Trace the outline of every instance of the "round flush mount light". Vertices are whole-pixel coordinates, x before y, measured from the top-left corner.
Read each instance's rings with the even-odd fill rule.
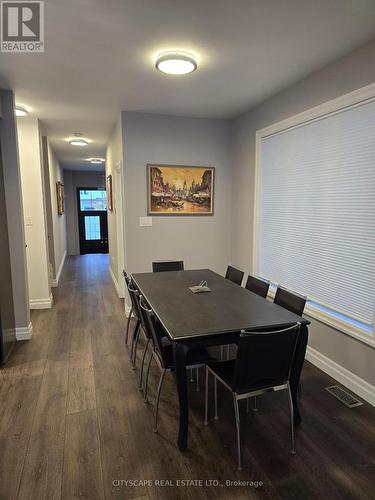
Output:
[[[178,51],[167,51],[169,52],[164,52],[158,55],[156,59],[155,64],[156,69],[163,73],[167,74],[176,75],[182,75],[191,73],[197,69],[197,63],[194,57],[190,54],[186,52]]]
[[[16,105],[15,109],[15,113],[17,117],[26,116],[28,113],[28,111],[25,106],[20,105]]]
[[[81,147],[86,146],[88,145],[88,141],[82,138],[81,137],[82,134],[80,134],[76,133],[74,138],[70,140],[69,139],[69,144],[75,146],[79,146]]]
[[[104,163],[106,161],[102,158],[90,158],[89,161],[92,164],[100,165]]]

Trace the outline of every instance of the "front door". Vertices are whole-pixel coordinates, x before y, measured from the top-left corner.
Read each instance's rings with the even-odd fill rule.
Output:
[[[106,190],[98,188],[77,188],[78,220],[79,226],[80,254],[95,253],[108,253],[108,235],[107,212]]]

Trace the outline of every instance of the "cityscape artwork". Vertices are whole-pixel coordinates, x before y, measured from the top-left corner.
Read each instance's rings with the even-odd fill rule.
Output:
[[[152,165],[147,165],[148,177],[148,215],[213,215],[214,182],[214,167],[208,167],[185,166],[163,165]]]

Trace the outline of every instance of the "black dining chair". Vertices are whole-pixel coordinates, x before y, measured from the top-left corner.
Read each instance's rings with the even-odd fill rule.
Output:
[[[214,376],[214,387],[215,419],[218,419],[217,406],[217,380],[232,393],[235,413],[237,436],[238,469],[242,470],[241,440],[240,425],[239,400],[247,399],[268,392],[287,390],[290,414],[291,446],[291,452],[295,455],[294,420],[293,404],[290,387],[290,377],[291,369],[300,329],[300,322],[289,327],[277,330],[273,329],[267,329],[242,330],[238,345],[237,358],[233,360],[210,362],[206,364],[205,422],[208,426],[208,390],[209,374]]]
[[[128,286],[128,290],[132,305],[132,309],[131,310],[136,319],[136,325],[133,332],[131,344],[130,357],[133,368],[135,369],[136,361],[136,355],[139,337],[141,330],[141,320],[139,308],[139,291],[136,286],[134,282],[130,279]]]
[[[177,271],[181,271],[184,270],[184,261],[180,260],[173,260],[169,261],[156,261],[152,262],[152,266],[153,272]]]
[[[278,286],[276,292],[274,299],[274,303],[294,313],[299,316],[302,316],[305,306],[307,299],[307,297],[296,293],[289,290],[281,286]]]
[[[157,433],[158,421],[158,412],[161,390],[166,372],[173,372],[175,369],[173,351],[173,345],[166,336],[165,333],[150,307],[142,296],[140,296],[139,304],[145,317],[146,327],[148,330],[148,334],[152,340],[152,351],[147,364],[147,368],[145,377],[144,400],[147,401],[148,386],[148,382],[151,363],[154,358],[161,372],[157,390],[154,415],[154,425],[153,430]],[[195,349],[189,351],[187,361],[187,369],[192,369],[204,366],[207,361],[213,361],[206,349]]]
[[[250,275],[249,274],[245,287],[246,289],[264,298],[266,298],[269,290],[270,282],[261,278]]]
[[[126,327],[125,342],[126,347],[128,344],[128,339],[130,323],[131,319],[133,315],[133,305],[131,305],[131,307],[130,311],[128,315]],[[125,285],[128,290],[129,285],[131,280],[129,276],[124,269],[122,273],[125,281]]]
[[[225,278],[239,285],[241,285],[243,279],[244,273],[243,271],[233,266],[229,265],[228,265],[226,273]]]

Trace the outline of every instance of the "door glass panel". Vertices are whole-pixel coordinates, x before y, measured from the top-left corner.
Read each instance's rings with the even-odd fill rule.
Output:
[[[100,240],[101,238],[100,223],[100,217],[98,216],[86,216],[84,217],[85,229],[85,239],[88,240]]]
[[[106,190],[79,190],[80,206],[80,211],[103,211],[107,210],[107,203]]]

